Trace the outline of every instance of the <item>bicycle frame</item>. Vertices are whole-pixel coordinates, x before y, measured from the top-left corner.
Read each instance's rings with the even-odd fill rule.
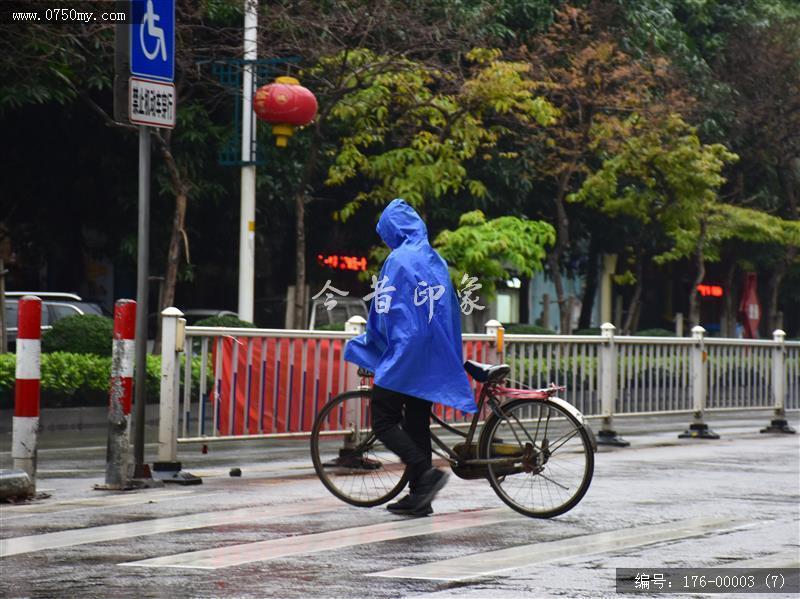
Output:
[[[571,412],[577,414],[579,422],[583,422],[582,415],[571,404],[552,396],[557,392],[563,391],[565,387],[554,386],[544,389],[515,389],[502,386],[497,383],[487,383],[482,386],[476,410],[467,433],[458,430],[443,421],[432,413],[432,419],[445,429],[464,438],[466,447],[472,446],[474,437],[479,425],[482,411],[486,403],[499,418],[507,417],[502,411],[502,403],[501,398],[542,400],[556,400]],[[449,457],[443,456],[452,464],[460,464],[468,466],[512,464],[519,461],[518,457],[505,457],[484,459],[480,458],[474,458],[462,459],[454,450],[431,431],[431,439],[438,447],[447,453]],[[530,439],[532,445],[536,447],[534,440]]]
[[[430,432],[433,453],[448,463],[454,475],[467,480],[486,479],[503,502],[526,516],[548,518],[572,509],[585,494],[592,477],[596,447],[591,431],[578,410],[556,395],[565,387],[531,389],[519,382],[499,380],[506,368],[486,369],[487,375],[493,374],[493,379],[476,370],[478,378],[487,379],[478,389],[475,414],[464,422],[445,422],[441,416],[430,414],[435,425]],[[408,469],[380,443],[371,427],[370,413],[371,377],[359,373],[363,377],[358,388],[334,398],[316,417],[311,441],[312,457],[315,470],[323,483],[333,494],[348,503],[362,507],[379,505],[397,496],[408,482]],[[335,443],[321,447],[320,436],[328,426],[335,426],[337,435],[342,435],[343,446]],[[551,484],[561,489],[554,499],[549,490]],[[375,476],[374,471],[385,469],[388,476]],[[522,496],[516,492],[520,489],[528,489]],[[580,443],[567,445],[575,437]],[[335,414],[337,425],[328,419]],[[566,461],[560,460],[562,452],[566,455]]]
[[[555,393],[565,390],[566,387],[553,385],[543,389],[519,389],[502,386],[497,382],[486,382],[482,387],[477,404],[477,409],[472,419],[467,434],[448,424],[432,413],[431,417],[438,425],[452,433],[465,438],[466,447],[472,446],[484,406],[488,404],[491,410],[500,418],[507,418],[502,411],[503,399],[519,399],[548,400],[557,404],[576,417],[579,422],[584,423],[583,415],[572,405],[560,398],[555,397]],[[435,452],[453,465],[475,466],[496,465],[509,465],[520,461],[518,456],[483,459],[484,458],[464,458],[458,454],[431,430],[431,439],[446,455]],[[356,439],[360,431],[360,415],[352,414],[351,422],[355,423]],[[362,390],[370,389],[369,378],[362,373],[361,383],[358,388]],[[369,445],[375,441],[375,435],[370,429],[369,436],[357,445],[361,446]],[[357,450],[359,448],[350,440],[345,438],[345,447]],[[536,446],[535,440],[529,438],[537,452],[543,449]]]

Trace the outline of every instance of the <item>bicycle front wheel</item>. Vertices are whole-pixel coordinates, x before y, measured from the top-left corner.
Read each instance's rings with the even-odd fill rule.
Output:
[[[320,411],[314,423],[311,439],[311,456],[316,473],[328,490],[340,499],[352,505],[363,507],[377,506],[390,500],[401,492],[408,480],[405,466],[400,459],[380,442],[371,430],[371,405],[372,391],[367,389],[342,393],[331,399]]]
[[[594,457],[591,439],[583,424],[564,408],[551,401],[520,399],[501,405],[502,418],[493,413],[486,421],[479,440],[480,456],[489,459],[506,458],[501,462],[487,465],[488,479],[495,492],[510,507],[527,516],[539,518],[550,518],[564,513],[577,505],[588,489],[593,475]]]

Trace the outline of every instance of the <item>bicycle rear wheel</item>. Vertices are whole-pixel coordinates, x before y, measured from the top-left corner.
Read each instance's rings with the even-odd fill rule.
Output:
[[[500,408],[504,416],[500,419],[494,412],[484,424],[479,443],[481,458],[511,458],[506,464],[488,464],[488,479],[495,492],[510,507],[527,516],[539,518],[550,518],[564,513],[577,505],[588,489],[593,475],[594,457],[591,439],[583,424],[564,408],[551,401],[520,399],[505,404]]]
[[[343,393],[331,399],[320,411],[314,423],[311,439],[311,456],[316,473],[328,490],[341,500],[355,506],[368,507],[379,505],[388,501],[400,493],[407,483],[406,467],[399,458],[382,444],[371,431],[371,390],[357,390]]]

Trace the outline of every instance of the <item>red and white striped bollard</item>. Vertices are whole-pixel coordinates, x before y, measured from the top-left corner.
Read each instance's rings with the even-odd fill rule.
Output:
[[[35,296],[24,296],[18,302],[18,331],[16,345],[16,368],[15,405],[12,430],[12,455],[14,467],[24,470],[30,477],[35,488],[38,432],[39,428],[40,400],[41,313],[42,309],[41,299]]]
[[[114,328],[110,385],[109,420],[105,489],[121,489],[129,487],[129,455],[130,451],[129,432],[129,418],[132,404],[134,367],[135,341],[136,301],[127,299],[116,301],[114,315]]]

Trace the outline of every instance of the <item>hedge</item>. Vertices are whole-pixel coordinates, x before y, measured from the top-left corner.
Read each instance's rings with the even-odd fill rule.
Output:
[[[346,323],[340,322],[332,323],[322,324],[314,327],[316,330],[327,331],[344,331]]]
[[[59,352],[67,352],[77,354],[92,354],[111,357],[113,333],[113,319],[93,314],[71,316],[57,321],[52,326],[42,337],[42,352],[46,353]]]
[[[207,317],[198,321],[191,326],[212,327],[241,328],[256,328],[254,323],[242,320],[235,316],[228,314],[229,315]]]
[[[503,324],[505,334],[519,334],[542,335],[553,335],[557,333],[553,330],[532,324],[514,323],[509,324]]]
[[[41,384],[42,404],[49,406],[105,405],[108,401],[108,395],[111,361],[110,357],[86,354],[59,352],[41,354]],[[15,353],[0,354],[0,408],[13,408],[15,377]],[[160,356],[148,355],[146,373],[147,401],[158,401],[160,382]],[[192,367],[193,386],[198,385],[201,357],[194,357]],[[209,369],[208,376],[212,377]]]

